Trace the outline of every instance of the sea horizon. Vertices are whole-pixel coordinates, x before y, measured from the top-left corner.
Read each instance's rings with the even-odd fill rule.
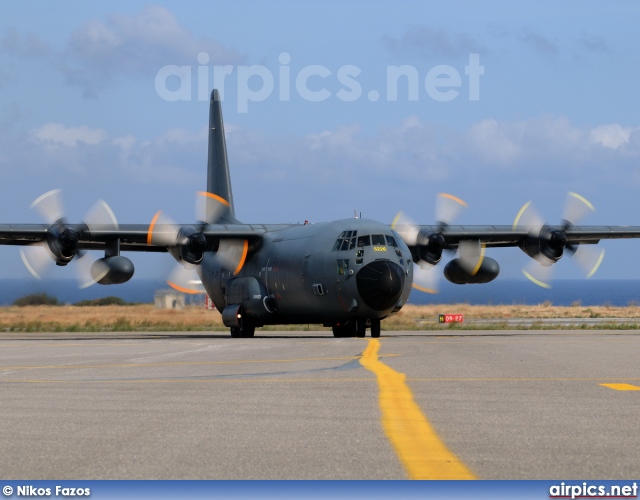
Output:
[[[509,305],[513,304],[532,305],[546,303],[559,306],[582,305],[600,305],[623,306],[640,304],[640,280],[627,279],[609,280],[605,279],[583,280],[555,280],[550,289],[545,289],[525,280],[510,279],[498,280],[490,283],[479,285],[456,285],[442,280],[439,294],[428,294],[413,290],[408,303],[417,305],[432,304],[451,304],[466,303],[474,305]],[[0,305],[9,306],[18,298],[34,293],[45,293],[57,298],[62,304],[73,304],[83,300],[90,300],[111,296],[116,296],[128,302],[145,303],[153,303],[155,293],[159,290],[167,289],[168,285],[162,280],[134,279],[125,284],[104,286],[96,285],[80,290],[74,280],[56,280],[0,279]]]

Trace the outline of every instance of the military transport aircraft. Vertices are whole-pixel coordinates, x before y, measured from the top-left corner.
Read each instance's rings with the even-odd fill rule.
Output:
[[[499,275],[498,262],[484,255],[487,247],[518,247],[533,259],[533,267],[524,271],[531,280],[542,286],[548,286],[548,269],[562,257],[565,250],[576,257],[588,276],[594,274],[604,254],[588,250],[604,238],[640,238],[640,227],[600,226],[577,226],[578,220],[593,208],[587,199],[569,192],[567,208],[561,225],[548,225],[536,216],[528,203],[522,207],[512,226],[458,226],[450,223],[465,203],[455,196],[443,194],[438,197],[440,205],[435,225],[416,225],[401,213],[391,226],[376,221],[357,218],[314,224],[246,224],[236,220],[228,165],[220,98],[217,90],[212,91],[210,103],[207,191],[198,194],[205,205],[201,220],[191,224],[175,224],[159,213],[147,224],[118,224],[110,208],[103,201],[80,223],[69,223],[62,214],[58,190],[47,192],[31,205],[45,217],[46,224],[0,224],[0,244],[25,246],[21,254],[26,267],[38,278],[45,260],[63,266],[76,259],[84,277],[82,287],[95,282],[103,285],[124,283],[134,275],[133,263],[120,252],[168,252],[185,268],[195,268],[204,286],[233,337],[253,337],[257,326],[283,324],[321,324],[332,327],[335,337],[364,337],[368,326],[372,337],[380,337],[381,320],[401,310],[408,299],[412,286],[424,291],[432,291],[432,279],[445,249],[459,254],[444,267],[443,274],[448,280],[458,284],[487,283]],[[179,272],[169,281],[175,288],[191,291]],[[103,250],[104,257],[92,262],[87,250]]]

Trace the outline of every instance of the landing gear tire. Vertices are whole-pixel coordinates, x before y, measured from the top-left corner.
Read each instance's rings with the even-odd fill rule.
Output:
[[[364,338],[366,334],[366,320],[362,318],[357,318],[354,322],[354,327],[355,333],[358,338]]]
[[[250,320],[244,319],[240,327],[230,327],[230,333],[232,338],[247,338],[254,337],[255,331],[256,326]]]
[[[378,338],[380,337],[381,329],[381,323],[379,319],[371,319],[371,337],[374,338]]]
[[[334,337],[339,338],[352,337],[353,335],[351,332],[350,324],[345,324],[347,325],[334,325],[332,328],[333,333]]]

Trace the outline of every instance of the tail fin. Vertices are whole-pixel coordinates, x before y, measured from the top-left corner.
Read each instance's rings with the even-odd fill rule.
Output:
[[[220,197],[229,204],[219,217],[220,223],[236,223],[234,206],[228,165],[224,129],[219,91],[215,89],[211,93],[209,124],[208,155],[207,192]]]

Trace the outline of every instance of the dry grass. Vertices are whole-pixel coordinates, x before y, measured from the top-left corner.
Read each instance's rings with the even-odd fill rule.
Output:
[[[604,306],[582,306],[578,303],[571,306],[554,306],[549,302],[536,305],[497,305],[493,306],[461,304],[451,305],[406,305],[398,314],[384,321],[385,328],[390,330],[407,329],[415,328],[416,320],[431,320],[422,323],[421,328],[429,329],[436,325],[438,314],[462,314],[466,320],[523,318],[532,319],[583,318],[637,318],[640,324],[640,306],[632,305],[624,307]]]
[[[220,314],[215,311],[208,311],[203,308],[188,307],[184,310],[157,309],[151,304],[127,306],[46,306],[6,307],[0,308],[0,329],[6,330],[39,331],[125,331],[140,330],[163,331],[206,331],[226,329],[222,323]]]
[[[218,311],[208,311],[200,307],[188,307],[182,311],[157,309],[151,304],[130,306],[104,306],[100,307],[52,306],[0,307],[0,330],[9,331],[164,331],[226,331]],[[564,307],[544,303],[537,305],[515,305],[481,306],[464,304],[452,305],[429,305],[425,306],[407,305],[396,315],[383,321],[384,330],[430,329],[437,325],[437,314],[463,314],[465,319],[552,318],[638,318],[640,324],[640,306],[632,305],[626,307],[573,305]],[[285,327],[280,326],[267,329],[301,329],[300,326]],[[312,325],[310,329],[322,329],[322,327]]]

